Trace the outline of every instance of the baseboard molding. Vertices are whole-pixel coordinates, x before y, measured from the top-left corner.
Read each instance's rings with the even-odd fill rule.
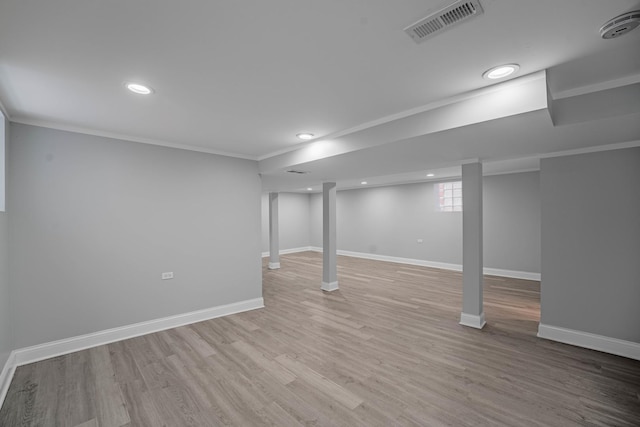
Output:
[[[181,326],[265,307],[263,298],[252,299],[214,307],[148,321],[55,341],[15,350],[11,352],[0,374],[0,407],[2,406],[15,371],[16,367],[62,355],[71,353],[106,344]]]
[[[640,343],[637,343],[585,332],[559,327],[547,325],[540,323],[538,330],[538,337],[567,344],[599,351],[624,357],[636,360],[640,360]]]
[[[3,403],[7,393],[16,368],[15,361],[15,351],[12,351],[4,365],[0,374],[0,408]]]
[[[338,255],[374,260],[398,263],[403,264],[421,266],[448,270],[453,271],[462,271],[462,265],[449,263],[414,259],[375,254],[357,252],[341,250],[337,250]],[[527,272],[484,267],[483,271],[485,275],[491,275],[503,277],[540,281],[541,277],[540,273]],[[324,250],[320,247],[315,247],[311,246],[307,250],[321,253]]]
[[[528,280],[537,281],[541,281],[541,274],[539,273],[519,271],[499,269],[495,268],[484,267],[483,270],[484,275],[490,275],[502,277],[521,279]]]
[[[46,343],[16,350],[14,364],[18,366],[106,344],[189,324],[264,307],[263,297],[239,302],[167,317],[120,327]]]
[[[295,253],[301,252],[312,251],[313,250],[311,246],[305,246],[307,247],[302,247],[286,249],[279,250],[279,254],[281,255]],[[262,258],[269,257],[271,252],[267,251],[266,252],[262,252]]]
[[[339,289],[338,282],[338,281],[328,283],[323,281],[321,287],[322,290],[325,291],[329,292],[334,291]]]
[[[474,315],[462,312],[459,324],[461,325],[478,329],[482,329],[486,324],[484,312],[479,315]]]

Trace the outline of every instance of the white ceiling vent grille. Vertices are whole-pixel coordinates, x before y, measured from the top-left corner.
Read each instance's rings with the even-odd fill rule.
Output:
[[[427,39],[436,35],[445,30],[483,13],[483,10],[478,0],[458,0],[453,4],[426,17],[406,28],[403,30],[417,43],[421,43]]]

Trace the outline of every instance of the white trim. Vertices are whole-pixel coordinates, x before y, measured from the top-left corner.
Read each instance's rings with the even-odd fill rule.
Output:
[[[268,267],[268,269],[272,270],[279,269],[281,267],[280,262],[269,262]]]
[[[321,287],[322,290],[324,291],[331,292],[339,289],[338,282],[339,281],[331,282],[324,282],[323,280]]]
[[[165,147],[211,154],[222,156],[251,160],[257,161],[257,157],[243,154],[224,151],[194,145],[178,143],[134,136],[73,126],[55,123],[41,120],[25,118],[14,118],[9,121],[16,123],[82,134],[108,138],[115,139],[123,141],[140,143]]]
[[[530,168],[514,169],[505,171],[495,172],[491,172],[487,173],[483,171],[483,177],[492,176],[506,175],[511,174],[515,174],[533,172],[539,172],[541,167],[537,166],[539,167]],[[483,169],[486,164],[488,163],[484,163],[483,165]],[[535,158],[538,160],[539,162],[539,158]]]
[[[539,273],[519,271],[499,269],[495,268],[485,267],[483,269],[483,275],[490,275],[504,277],[520,279],[537,281],[541,281],[541,274]]]
[[[338,255],[374,260],[420,266],[442,269],[453,271],[462,271],[462,264],[456,264],[432,261],[404,258],[385,255],[364,253],[341,250],[337,250]],[[482,270],[485,275],[490,275],[528,280],[541,281],[541,274],[539,273],[509,270],[486,267]],[[308,250],[322,253],[322,248],[318,247],[311,247]]]
[[[2,102],[2,100],[0,100],[0,109],[8,122],[11,122],[11,116],[9,115],[8,111],[5,106]]]
[[[609,144],[575,149],[548,153],[539,155],[539,159],[558,157],[577,155],[581,154],[585,154],[622,149],[640,147],[640,140],[635,140],[619,143]]]
[[[51,342],[15,350],[11,352],[0,374],[0,407],[2,406],[15,371],[16,367],[62,355],[71,353],[106,344],[202,321],[265,307],[263,297],[233,303],[148,321]]]
[[[461,325],[478,329],[482,329],[486,324],[484,312],[479,315],[475,315],[462,312],[461,315],[459,324]]]
[[[374,260],[404,264],[422,266],[457,271],[462,271],[462,265],[430,261],[413,259],[377,254],[364,253],[341,250],[337,250],[337,255]],[[322,252],[322,248],[316,247],[312,247],[312,250],[318,252]]]
[[[18,366],[106,344],[143,335],[228,315],[265,307],[263,298],[252,299],[214,307],[148,321],[69,338],[15,350],[15,365]]]
[[[557,100],[572,97],[583,95],[606,90],[613,89],[640,83],[640,74],[634,74],[611,80],[569,89],[562,90],[552,94],[554,100]]]
[[[310,246],[305,246],[307,247],[302,247],[286,249],[279,250],[279,254],[281,255],[294,253],[311,251],[315,250]],[[266,252],[262,252],[262,258],[269,257],[271,252],[267,251]]]
[[[12,351],[9,356],[0,374],[0,408],[3,403],[7,393],[16,368],[15,361],[15,351]]]
[[[629,358],[631,359],[640,360],[640,343],[633,342],[570,329],[547,325],[540,323],[537,336],[541,338],[585,348]]]

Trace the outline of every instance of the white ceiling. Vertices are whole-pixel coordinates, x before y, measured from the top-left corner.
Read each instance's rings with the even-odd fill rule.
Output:
[[[255,159],[265,159],[300,146],[295,133],[312,131],[319,140],[341,136],[421,109],[425,105],[489,86],[480,74],[491,66],[513,62],[520,64],[519,77],[547,69],[551,91],[565,96],[586,85],[596,89],[605,81],[637,82],[640,71],[640,29],[615,40],[601,40],[597,30],[607,20],[626,11],[640,9],[638,0],[480,0],[485,14],[418,45],[403,32],[403,28],[454,0],[321,0],[222,1],[186,0],[53,0],[49,1],[1,0],[0,5],[0,99],[12,121]],[[325,179],[357,179],[361,176],[419,173],[426,167],[449,167],[466,158],[466,152],[445,162],[429,161],[449,138],[474,138],[479,158],[489,162],[572,148],[640,139],[639,120],[610,118],[590,127],[580,124],[556,128],[533,111],[516,118],[504,117],[486,128],[451,131],[452,135],[428,135],[419,142],[390,140],[382,146],[318,160],[308,167],[315,168],[314,177],[281,177],[282,170],[262,171],[271,188],[296,188]],[[528,130],[513,144],[524,147],[537,132],[555,142],[535,149],[506,149],[480,137],[504,139],[503,125]],[[147,83],[157,92],[146,98],[127,92],[122,83],[132,80]],[[589,131],[607,134],[607,127],[626,125],[615,137],[596,140]],[[387,167],[384,158],[394,158],[393,167]]]

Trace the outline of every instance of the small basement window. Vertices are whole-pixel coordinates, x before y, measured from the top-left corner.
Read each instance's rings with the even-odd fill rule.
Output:
[[[462,212],[462,181],[457,181],[455,182],[436,183],[436,189],[438,200],[439,211],[444,212]]]

